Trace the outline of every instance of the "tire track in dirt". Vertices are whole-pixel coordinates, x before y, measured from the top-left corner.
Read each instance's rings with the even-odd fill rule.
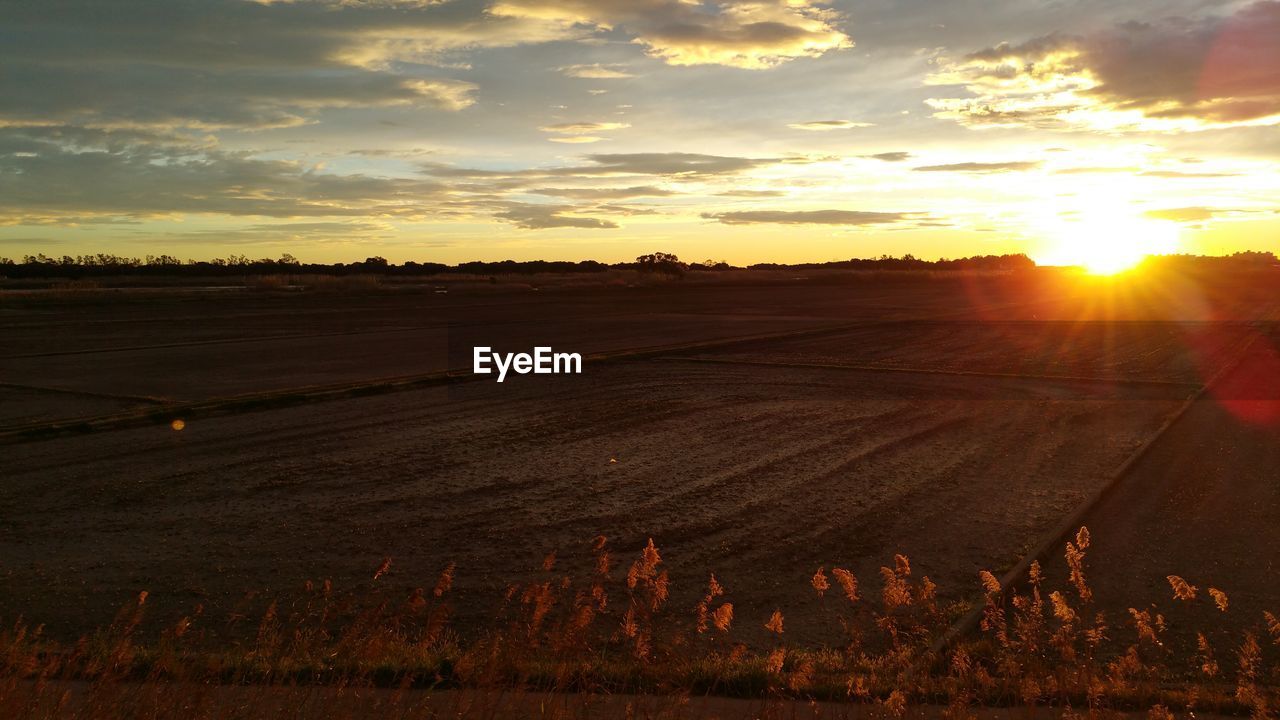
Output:
[[[568,386],[560,385],[522,396],[476,386],[463,398],[452,399],[441,389],[418,392],[424,403],[386,403],[382,398],[356,399],[315,412],[299,408],[277,411],[278,419],[265,434],[257,428],[237,429],[234,418],[219,418],[200,423],[190,422],[181,439],[168,429],[160,426],[146,443],[117,443],[104,436],[91,436],[79,442],[88,446],[69,452],[59,452],[53,460],[39,452],[43,470],[53,474],[91,462],[103,467],[103,477],[130,477],[129,467],[146,466],[184,446],[189,439],[193,444],[183,455],[182,470],[154,483],[171,490],[178,485],[202,486],[201,478],[209,473],[259,469],[294,450],[323,444],[332,451],[347,448],[354,453],[375,442],[381,451],[376,456],[366,456],[358,469],[350,468],[353,474],[367,478],[363,484],[379,485],[389,456],[402,463],[416,460],[425,470],[437,474],[473,461],[480,462],[518,447],[532,447],[572,428],[576,441],[664,419],[674,420],[697,411],[696,405],[674,406],[656,400],[646,412],[631,412],[621,418],[597,411],[601,419],[584,427],[574,422],[577,411],[569,410],[546,416],[545,407],[568,404],[605,409],[615,403],[620,389],[606,382]],[[413,427],[432,429],[420,443],[386,431]],[[227,491],[224,486],[213,485],[204,489],[211,499]],[[465,438],[465,442],[439,447],[438,437]],[[634,390],[643,390],[645,381],[636,381]],[[490,486],[467,491],[483,494]],[[458,455],[446,464],[439,457]]]
[[[761,346],[719,350],[699,357],[708,360],[734,360],[843,366],[886,370],[893,369],[1053,378],[1095,378],[1115,382],[1171,382],[1199,386],[1207,375],[1230,359],[1249,331],[1245,324],[1230,322],[1193,323],[1149,322],[1030,323],[1021,321],[985,323],[907,321],[870,325],[818,338],[780,341]]]
[[[730,463],[716,472],[701,474],[669,492],[652,497],[620,513],[570,516],[545,525],[547,529],[559,529],[571,526],[609,526],[616,525],[636,516],[667,518],[695,506],[694,501],[722,509],[724,501],[736,498],[742,503],[741,486],[758,476],[783,469],[796,478],[807,476],[813,463],[797,463],[797,461],[823,457],[826,451],[848,445],[864,431],[862,427],[854,427],[837,434],[829,434],[815,440],[810,433],[797,429],[798,424],[793,421],[779,421],[777,427],[792,427],[790,435],[773,435],[771,445],[787,448]],[[745,504],[720,510],[716,516],[730,519],[750,512],[766,501],[749,501]],[[785,491],[790,485],[773,485],[773,491]],[[906,437],[885,441],[885,445],[893,445]],[[674,537],[679,540],[682,536],[677,523]],[[878,448],[872,447],[865,452],[873,452]],[[885,419],[882,415],[869,420]],[[845,457],[834,462],[846,462]],[[795,480],[790,486],[803,481]],[[696,534],[691,531],[684,535]]]
[[[1170,517],[1158,515],[1155,526],[1136,532],[1131,521],[1115,519],[1117,515],[1128,518],[1134,503],[1158,504],[1167,497],[1159,491],[1164,482],[1156,482],[1149,476],[1145,484],[1132,478],[1156,462],[1149,459],[1155,453],[1169,450],[1166,437],[1188,423],[1187,416],[1207,402],[1213,403],[1212,392],[1241,369],[1252,350],[1264,339],[1275,334],[1268,331],[1280,311],[1280,307],[1273,304],[1260,314],[1258,320],[1251,324],[1253,329],[1197,392],[1177,407],[1153,433],[1093,492],[1067,514],[1006,572],[998,579],[1003,593],[1007,593],[1021,582],[1033,563],[1049,557],[1081,526],[1086,526],[1095,514],[1111,512],[1112,526],[1131,539],[1117,556],[1109,559],[1113,567],[1119,567],[1122,578],[1131,574],[1124,562],[1132,560],[1132,548],[1153,534],[1161,535],[1159,526],[1172,521]],[[977,627],[982,617],[982,604],[972,600],[970,612],[955,622],[933,645],[934,653],[939,652]],[[1178,485],[1186,485],[1188,476],[1201,477],[1207,473],[1190,473],[1184,465],[1171,472],[1154,473],[1155,478],[1165,481],[1173,477]],[[1266,379],[1273,382],[1280,373],[1280,361],[1273,360]],[[1280,386],[1270,389],[1276,395],[1272,402],[1280,409]],[[1211,427],[1219,432],[1234,425],[1219,421]],[[1121,603],[1143,602],[1130,593]],[[1092,529],[1104,536],[1108,529],[1105,523]],[[1158,597],[1147,591],[1142,600]],[[1147,582],[1149,592],[1159,582]],[[1127,498],[1122,505],[1118,497],[1122,495]],[[1280,410],[1275,422],[1280,425]],[[1195,548],[1203,554],[1203,545]],[[1186,542],[1179,545],[1189,550]],[[1247,583],[1258,586],[1255,580]],[[1269,523],[1273,529],[1278,523]]]
[[[502,318],[496,319],[457,321],[443,321],[425,324],[320,332],[282,334],[198,340],[164,343],[88,348],[69,350],[0,355],[0,361],[11,360],[141,351],[241,344],[263,343],[318,338],[394,334],[431,330],[441,330],[527,324],[527,318]],[[623,317],[635,315],[632,311],[620,310],[611,312],[571,315],[557,315],[557,321]],[[202,318],[199,322],[207,322],[209,318]]]
[[[671,560],[677,604],[699,587],[709,569],[721,573],[745,608],[783,601],[761,569],[807,570],[851,547],[840,535],[816,535],[823,526],[842,521],[889,546],[900,531],[885,508],[919,497],[901,493],[948,481],[979,495],[990,494],[1022,459],[995,464],[1000,475],[988,478],[969,466],[981,449],[1023,443],[1040,396],[1058,393],[1005,381],[899,376],[872,384],[831,371],[632,362],[607,365],[592,374],[544,384],[466,385],[195,422],[185,432],[141,429],[11,447],[0,502],[11,525],[0,532],[0,566],[17,569],[9,589],[0,591],[0,609],[37,594],[56,619],[101,618],[131,589],[152,589],[158,607],[190,608],[190,602],[221,603],[248,589],[297,587],[306,578],[333,577],[340,586],[364,582],[383,556],[396,557],[395,582],[420,584],[450,559],[459,563],[459,601],[481,614],[506,584],[526,577],[544,551],[578,548],[599,532],[610,535],[621,558],[652,534]],[[928,534],[952,537],[944,508],[913,507]],[[856,475],[887,485],[860,506],[847,501],[862,492],[846,478]],[[60,577],[35,572],[45,558],[57,558]],[[991,552],[990,536],[974,538],[972,553]],[[722,550],[726,544],[756,548],[738,555]],[[46,468],[50,456],[62,458],[56,471]],[[784,510],[772,510],[768,498],[779,498]],[[803,577],[784,594],[794,598]]]
[[[683,455],[681,447],[673,447],[669,453],[654,450],[679,434],[692,443],[709,431],[708,422],[715,423],[717,413],[725,407],[709,408],[704,405],[691,404],[680,416],[656,418],[642,424],[617,427],[618,437],[636,437],[639,441],[624,457],[625,468],[607,467],[603,456],[594,465],[606,472],[623,469],[628,483],[622,489],[626,501],[608,503],[613,509],[622,506],[631,508],[640,501],[640,494],[693,492],[683,481],[670,488],[670,475],[675,458]],[[546,504],[563,505],[556,497],[565,492],[574,493],[579,484],[590,480],[570,470],[581,465],[576,457],[599,444],[586,442],[590,438],[573,438],[571,433],[569,438],[555,443],[569,460],[547,469],[553,484],[547,488],[546,497],[504,497],[499,500],[503,511],[518,513],[532,505],[537,508]],[[787,442],[801,440],[795,423],[782,418],[763,416],[737,424],[738,430],[747,437],[767,433]],[[538,521],[535,526],[548,532],[565,528],[577,522],[598,525],[607,525],[634,514],[630,509],[624,513],[612,512],[579,513],[567,518]],[[594,419],[594,412],[610,412],[610,408],[602,406],[596,410],[585,409],[586,419]],[[749,461],[757,466],[786,459],[767,458]],[[699,471],[690,468],[687,475],[702,475]],[[830,444],[833,440],[827,439],[815,444]],[[797,449],[792,455],[804,452]],[[638,514],[643,508],[635,508]]]
[[[945,426],[925,429],[889,443],[879,452],[871,452],[803,483],[804,497],[761,507],[762,512],[743,514],[744,523],[736,533],[745,538],[756,537],[770,525],[792,526],[790,559],[799,562],[811,547],[845,548],[828,562],[849,562],[867,572],[899,551],[907,551],[934,568],[933,577],[953,584],[950,589],[965,590],[981,564],[993,561],[989,553],[963,552],[953,545],[965,537],[927,529],[983,526],[985,537],[997,532],[1009,542],[1020,542],[1057,517],[1051,507],[1065,507],[1071,495],[1083,494],[1085,487],[1050,498],[1051,491],[1014,481],[1009,491],[974,495],[973,488],[982,486],[984,477],[1015,478],[1023,468],[1057,463],[1056,474],[1062,475],[1062,454],[1079,439],[1075,433],[1031,431],[1027,421],[1035,414],[1029,411],[1002,414],[996,422],[977,405],[965,403]],[[778,561],[777,550],[761,550],[744,541],[734,551],[749,559]],[[1049,419],[1063,426],[1098,409],[1091,403],[1071,414]],[[986,441],[996,438],[1021,448],[1016,454],[993,453]],[[823,510],[825,505],[849,509],[838,515]],[[981,428],[983,440],[974,439],[975,424]],[[1025,511],[1050,502],[1032,516]],[[1072,469],[1067,476],[1081,476],[1080,469]],[[1024,492],[1033,496],[1021,501]]]
[[[735,492],[733,488],[721,487],[707,498],[706,506],[716,508],[714,515],[702,514],[682,519],[662,529],[664,541],[689,543],[704,541],[729,527],[739,537],[754,537],[763,517],[769,525],[781,522],[785,526],[805,528],[804,518],[813,521],[813,517],[803,512],[799,518],[787,506],[788,494],[802,488],[808,495],[823,496],[823,481],[852,470],[898,454],[911,443],[918,442],[952,431],[965,423],[966,417],[950,417],[918,425],[923,416],[917,415],[903,420],[918,421],[904,423],[907,429],[890,437],[861,444],[848,442],[861,436],[860,431],[839,436],[819,449],[827,449],[832,446],[853,445],[847,453],[816,463],[812,463],[795,473],[792,468],[774,474],[783,477],[769,484],[769,494],[749,496]],[[661,509],[674,512],[675,508],[656,505],[647,509],[655,516],[662,517]],[[780,462],[770,462],[765,469],[782,471]],[[733,476],[747,474],[756,467],[732,471]]]
[[[853,372],[946,375],[965,377],[1000,378],[1027,380],[1039,380],[1063,383],[1081,383],[1120,386],[1139,386],[1169,387],[1195,389],[1199,387],[1198,383],[1151,379],[1139,379],[1119,377],[1092,377],[976,371],[940,368],[926,368],[889,365],[870,365],[792,362],[689,356],[658,357],[661,361],[718,364],[733,364],[785,368],[806,368],[849,371]]]
[[[283,408],[301,404],[345,399],[362,395],[457,384],[490,381],[490,377],[457,370],[447,370],[411,375],[249,394],[198,401],[175,403],[141,413],[135,411],[90,418],[12,426],[0,430],[0,444],[20,443],[65,435],[139,427],[173,418],[208,417]],[[689,342],[592,353],[584,357],[584,364],[595,365],[640,359],[684,349],[731,346],[738,343],[827,332],[843,325],[835,325]]]
[[[0,381],[0,388],[31,391],[41,393],[76,396],[133,402],[143,404],[162,404],[172,402],[168,398],[136,395],[98,392],[85,390],[50,387],[36,385],[13,383]]]
[[[352,382],[299,387],[175,403],[151,410],[7,426],[0,429],[0,444],[32,441],[58,436],[138,427],[179,416],[202,417],[261,411],[302,404],[337,400],[365,394],[402,391],[421,387],[474,381],[486,378],[470,375],[462,370],[453,370],[398,376],[381,377]],[[849,320],[832,317],[831,323],[797,330],[757,333],[666,345],[641,346],[595,353],[587,357],[587,363],[605,363],[621,360],[647,358],[666,353],[699,349],[732,347],[737,344],[817,335],[866,325],[866,320]],[[1059,297],[1044,299],[991,303],[984,306],[942,311],[934,309],[926,315],[934,320],[975,315],[988,315],[998,311],[1059,302]]]

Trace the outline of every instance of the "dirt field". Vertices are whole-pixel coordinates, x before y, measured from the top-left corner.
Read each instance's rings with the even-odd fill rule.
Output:
[[[830,335],[769,342],[700,355],[705,359],[906,369],[946,370],[960,372],[1201,384],[1235,354],[1251,332],[1247,326],[1235,324],[1130,321],[1116,323],[923,321],[866,325]]]
[[[529,577],[547,551],[558,551],[565,569],[584,566],[590,539],[602,533],[625,558],[653,537],[670,567],[676,607],[691,607],[709,572],[716,572],[740,609],[744,639],[776,606],[788,614],[788,641],[820,645],[829,630],[806,582],[819,565],[848,565],[874,590],[876,569],[904,551],[950,601],[973,597],[978,569],[1006,569],[1129,458],[1256,331],[1240,323],[1265,317],[1275,306],[1258,293],[1204,288],[1177,312],[1144,296],[1097,301],[1100,289],[1042,280],[573,290],[505,295],[181,296],[93,303],[81,298],[7,304],[0,319],[7,342],[0,366],[6,427],[164,406],[169,402],[423,373],[464,366],[475,343],[522,350],[537,344],[586,353],[670,347],[654,355],[588,364],[584,375],[475,382],[230,415],[188,418],[182,432],[158,425],[7,445],[0,496],[0,618],[23,614],[71,637],[110,620],[114,609],[145,588],[160,613],[179,614],[199,603],[216,613],[236,606],[247,591],[286,595],[309,578],[360,591],[386,556],[394,558],[383,585],[408,589],[427,584],[448,561],[458,562],[457,603],[463,627],[480,626],[507,584]],[[1143,507],[1142,521],[1194,533],[1214,506],[1161,501],[1171,476],[1204,483],[1204,468],[1253,479],[1212,512],[1233,513],[1237,535],[1275,547],[1275,488],[1259,462],[1274,462],[1275,435],[1193,410],[1177,447],[1200,447],[1189,456],[1156,453],[1125,485],[1137,496],[1098,517],[1098,556],[1144,557],[1153,574],[1184,560],[1188,577],[1215,562],[1213,552],[1159,544],[1129,522],[1126,507]],[[1146,580],[1131,589],[1164,601],[1165,590]],[[761,335],[772,337],[706,347],[699,343]]]
[[[1134,602],[1124,598],[1152,598],[1174,627],[1173,639],[1193,647],[1195,636],[1185,637],[1193,629],[1204,629],[1215,642],[1234,642],[1228,629],[1248,628],[1262,632],[1264,611],[1275,613],[1280,606],[1280,558],[1274,550],[1280,546],[1280,379],[1280,335],[1260,336],[1232,371],[1192,406],[1184,417],[1172,427],[1092,515],[1089,522],[1096,530],[1090,574],[1101,606],[1123,610]],[[1177,574],[1200,589],[1196,602],[1174,602],[1166,577]],[[1207,595],[1210,587],[1222,590],[1230,600],[1225,615]]]

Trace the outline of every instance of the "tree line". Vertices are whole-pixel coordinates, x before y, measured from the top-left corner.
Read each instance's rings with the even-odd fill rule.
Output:
[[[285,274],[418,276],[435,275],[511,275],[553,273],[597,273],[620,269],[674,275],[702,271],[850,269],[857,270],[1014,271],[1035,268],[1035,262],[1024,254],[987,255],[953,259],[923,260],[910,254],[798,264],[760,263],[742,267],[716,260],[688,263],[671,253],[657,252],[639,256],[632,262],[606,263],[592,260],[574,261],[475,261],[452,264],[410,261],[395,264],[377,255],[352,263],[305,263],[288,253],[276,258],[253,259],[241,254],[207,260],[181,260],[171,255],[148,255],[143,258],[101,254],[53,257],[42,254],[24,256],[21,260],[0,257],[0,278],[86,278],[120,276],[175,276],[208,277]],[[1245,251],[1226,256],[1169,255],[1150,258],[1147,263],[1157,266],[1185,268],[1198,267],[1254,268],[1275,266],[1278,261],[1272,252]]]
[[[673,253],[656,252],[640,256],[631,262],[606,263],[593,260],[573,261],[474,261],[455,264],[409,261],[397,264],[377,255],[352,263],[305,263],[288,253],[276,258],[251,258],[242,254],[207,260],[183,260],[168,254],[139,257],[100,254],[54,257],[43,254],[25,255],[19,260],[0,257],[0,276],[11,278],[67,278],[123,276],[231,276],[281,274],[351,275],[364,274],[403,276],[453,274],[495,275],[557,273],[596,273],[619,269],[678,275],[691,271],[732,271],[745,269],[723,261],[684,262]],[[901,257],[858,258],[824,263],[785,264],[765,263],[750,265],[746,269],[788,269],[840,268],[897,270],[932,269],[1017,269],[1033,267],[1035,263],[1024,255],[987,256],[948,260],[926,261],[908,254]]]

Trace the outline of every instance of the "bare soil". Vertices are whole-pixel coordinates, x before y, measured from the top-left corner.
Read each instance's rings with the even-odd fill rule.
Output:
[[[903,551],[951,602],[973,598],[979,569],[1006,569],[1118,468],[1249,335],[1242,322],[1263,318],[1274,305],[1262,289],[1195,286],[1196,303],[1152,302],[1149,295],[1085,287],[1048,276],[1036,279],[598,289],[484,295],[216,296],[29,302],[0,312],[7,426],[149,406],[146,398],[195,399],[465,367],[473,344],[525,350],[536,344],[586,353],[821,329],[805,338],[781,337],[685,353],[729,362],[681,361],[682,353],[588,366],[583,376],[511,378],[189,421],[181,432],[162,425],[7,445],[0,489],[0,617],[26,616],[69,638],[110,621],[115,609],[146,589],[159,615],[178,616],[200,603],[212,614],[241,606],[246,591],[287,596],[310,578],[361,593],[385,556],[394,562],[378,586],[405,591],[431,583],[446,562],[458,563],[455,604],[463,631],[482,627],[507,585],[534,576],[545,553],[558,550],[564,571],[586,568],[590,539],[603,533],[624,560],[653,538],[672,572],[674,608],[691,608],[711,571],[727,586],[747,640],[775,607],[787,614],[789,642],[821,645],[833,630],[807,583],[817,566],[848,566],[876,592],[876,570]],[[1277,546],[1274,486],[1263,462],[1274,462],[1274,434],[1206,415],[1169,453],[1184,449],[1130,483],[1149,524],[1235,523],[1232,536]],[[1185,560],[1189,577],[1215,562],[1210,550],[1150,544],[1154,531],[1125,536],[1127,504],[1099,518],[1097,556],[1149,557],[1150,577]],[[1167,502],[1161,477],[1202,484],[1207,470],[1255,479],[1238,492]],[[1146,580],[1124,591],[1159,591]],[[1091,380],[1167,380],[1135,385]]]

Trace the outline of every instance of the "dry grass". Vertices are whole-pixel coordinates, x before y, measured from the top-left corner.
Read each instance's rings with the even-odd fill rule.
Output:
[[[1074,716],[1098,717],[1117,710],[1141,710],[1154,720],[1211,712],[1270,717],[1280,696],[1272,647],[1280,644],[1280,621],[1269,612],[1232,644],[1209,644],[1217,629],[1199,628],[1194,647],[1178,648],[1167,640],[1170,622],[1151,600],[1175,607],[1185,603],[1210,603],[1229,614],[1229,598],[1214,588],[1201,595],[1187,580],[1171,575],[1169,597],[1140,599],[1125,617],[1109,617],[1095,608],[1087,576],[1088,532],[1083,528],[1066,547],[1067,586],[1048,589],[1037,563],[1020,589],[1003,589],[989,572],[980,577],[986,605],[980,634],[940,651],[931,649],[954,617],[937,603],[935,584],[914,574],[909,559],[900,555],[880,570],[878,594],[844,568],[818,568],[802,592],[814,592],[843,631],[823,648],[792,648],[785,640],[790,622],[778,609],[734,607],[731,590],[710,575],[705,594],[693,609],[670,606],[668,572],[652,540],[623,570],[616,567],[605,537],[592,542],[593,570],[579,578],[558,572],[556,556],[547,556],[537,580],[507,588],[501,610],[484,633],[463,641],[450,625],[453,565],[444,568],[434,583],[403,596],[377,591],[370,597],[343,597],[327,582],[309,583],[292,602],[271,602],[251,626],[238,615],[221,628],[198,607],[172,626],[146,631],[147,592],[126,606],[110,626],[70,646],[46,640],[41,629],[18,621],[0,634],[0,718],[188,718],[698,716],[689,701],[710,696],[753,698],[780,708],[819,710],[818,701],[837,701],[845,716],[897,719],[925,704],[947,720],[972,718],[984,706],[1060,709]],[[759,623],[773,640],[753,649],[733,637],[740,623]],[[370,573],[375,584],[395,563],[389,557]]]
[[[367,292],[384,289],[383,277],[377,275],[369,274],[335,275],[309,274],[288,275],[282,274],[267,274],[265,275],[248,275],[243,278],[243,283],[247,289],[255,291],[275,291],[294,290],[311,292],[332,293]]]

